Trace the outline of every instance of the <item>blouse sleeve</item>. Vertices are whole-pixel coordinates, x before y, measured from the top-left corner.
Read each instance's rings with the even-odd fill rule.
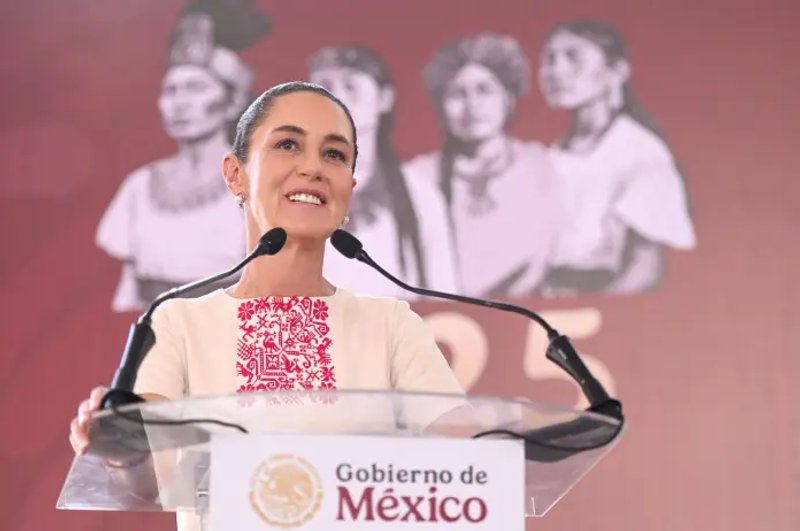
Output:
[[[622,221],[648,240],[665,244],[678,249],[688,250],[694,248],[696,244],[693,225],[689,212],[686,190],[681,177],[671,157],[666,153],[651,153],[645,158],[638,160],[628,177],[615,205],[615,212]]]
[[[145,357],[139,369],[134,389],[136,394],[157,394],[172,400],[176,400],[187,396],[187,382],[186,375],[187,371],[185,345],[180,338],[180,333],[176,328],[176,308],[181,304],[181,300],[169,300],[157,308],[152,317],[151,327],[155,335],[155,343]]]
[[[457,395],[463,394],[463,390],[438,347],[433,336],[420,316],[411,310],[409,304],[404,301],[397,301],[395,313],[390,382],[394,390],[424,393],[437,393]],[[434,401],[421,397],[409,397],[403,405],[403,418],[405,422],[415,426],[425,427],[443,414],[463,404],[463,399],[443,397]]]
[[[123,182],[101,218],[96,235],[96,244],[110,255],[121,260],[129,259],[134,255],[132,227],[135,223],[135,209],[139,184],[146,176],[146,170],[140,169],[129,175]]]

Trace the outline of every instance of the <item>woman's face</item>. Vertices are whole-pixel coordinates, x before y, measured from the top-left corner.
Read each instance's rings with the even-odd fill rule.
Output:
[[[351,125],[345,113],[336,103],[321,95],[311,92],[296,92],[279,97],[274,101],[265,118],[252,135],[242,185],[248,199],[246,206],[259,236],[273,227],[283,227],[293,239],[325,240],[343,223],[355,184],[352,171],[355,149]]]
[[[164,77],[158,104],[165,130],[171,138],[179,142],[191,142],[211,135],[228,124],[231,99],[224,85],[204,68],[194,65],[177,65],[169,68]]]
[[[479,64],[469,63],[461,68],[445,87],[443,97],[442,108],[448,129],[452,135],[463,141],[480,141],[496,135],[503,131],[513,105],[513,100],[511,96],[492,71]]]
[[[547,102],[551,107],[561,109],[575,109],[592,103],[600,99],[610,99],[615,92],[620,90],[627,79],[627,69],[623,61],[616,67],[609,63],[602,49],[591,41],[566,31],[558,31],[547,42],[540,56],[539,78],[541,89]]]
[[[393,104],[391,89],[381,88],[373,77],[357,69],[341,67],[332,67],[311,72],[310,81],[327,89],[343,102],[351,112],[358,131],[364,133],[378,127],[381,114],[388,112]]]

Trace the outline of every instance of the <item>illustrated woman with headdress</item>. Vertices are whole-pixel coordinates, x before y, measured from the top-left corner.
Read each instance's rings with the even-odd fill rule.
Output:
[[[436,271],[425,267],[425,251],[424,232],[418,223],[405,182],[401,164],[393,145],[393,112],[395,101],[395,91],[390,72],[384,60],[373,50],[359,45],[344,45],[322,48],[309,59],[310,81],[328,89],[351,109],[359,135],[359,162],[356,172],[357,185],[345,229],[356,235],[364,244],[370,255],[391,272],[411,283],[419,285],[444,285],[452,278],[436,279]],[[345,258],[329,247],[325,273],[332,279],[362,294],[399,296],[408,298],[408,294],[401,291],[378,274],[363,270],[363,266]]]
[[[559,235],[551,261],[552,269],[542,290],[554,294],[572,294],[587,291],[632,293],[654,288],[661,278],[663,266],[662,245],[685,250],[695,247],[695,238],[684,181],[662,134],[638,102],[629,81],[631,68],[623,38],[614,27],[604,22],[587,20],[559,24],[549,34],[542,49],[539,75],[542,92],[551,108],[571,110],[572,122],[565,136],[550,151],[564,212],[559,225]]]
[[[530,73],[529,61],[516,40],[504,35],[482,34],[449,42],[437,52],[424,70],[424,79],[440,118],[445,140],[441,151],[420,156],[409,162],[405,169],[415,206],[426,231],[439,231],[438,245],[425,251],[431,254],[430,261],[440,267],[449,266],[461,292],[479,296],[523,296],[531,293],[543,277],[557,219],[545,147],[538,143],[520,140],[509,135],[507,129],[515,114],[517,100],[529,89]]]
[[[163,77],[158,105],[165,131],[179,145],[178,153],[138,168],[125,179],[102,218],[96,236],[97,245],[124,264],[112,305],[115,311],[131,311],[141,309],[163,291],[175,286],[226,269],[244,256],[245,244],[241,237],[242,214],[240,209],[229,201],[219,162],[230,149],[232,127],[249,100],[253,73],[235,52],[253,44],[267,29],[267,19],[249,9],[246,2],[234,7],[221,0],[212,1],[196,0],[187,6],[172,37],[168,65]]]

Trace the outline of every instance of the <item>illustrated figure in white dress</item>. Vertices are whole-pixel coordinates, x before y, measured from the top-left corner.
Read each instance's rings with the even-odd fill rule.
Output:
[[[410,283],[424,286],[434,279],[429,277],[424,265],[425,253],[423,234],[409,196],[400,161],[395,151],[392,138],[395,91],[390,72],[384,60],[375,51],[360,45],[343,45],[322,48],[309,59],[310,81],[325,87],[345,103],[351,111],[358,131],[359,156],[355,174],[357,182],[347,222],[343,228],[351,232],[360,239],[371,256],[390,272]],[[325,275],[333,282],[360,294],[393,296],[409,299],[412,295],[399,289],[383,277],[358,262],[346,259],[329,245],[326,251]]]
[[[435,53],[423,72],[425,82],[440,118],[445,143],[440,151],[419,156],[406,165],[406,176],[423,229],[436,237],[437,246],[426,250],[438,269],[449,269],[457,290],[470,295],[498,297],[528,295],[538,286],[544,274],[558,219],[546,149],[541,143],[520,140],[508,135],[508,127],[515,115],[517,101],[529,89],[530,63],[516,40],[505,35],[481,34],[449,42]]]
[[[559,24],[549,34],[541,51],[539,77],[542,92],[551,108],[569,110],[573,115],[565,136],[548,151],[556,175],[563,215],[559,223],[559,235],[550,261],[551,269],[541,291],[552,296],[591,292],[637,293],[657,287],[663,273],[663,246],[686,250],[695,248],[695,237],[684,181],[662,133],[639,103],[630,84],[631,66],[622,36],[612,25],[600,21],[583,20]]]
[[[123,262],[121,277],[111,307],[117,311],[141,310],[160,293],[172,287],[228,269],[244,256],[245,243],[241,236],[242,213],[227,193],[219,162],[230,149],[232,128],[249,100],[253,73],[236,52],[252,44],[266,32],[269,26],[267,19],[243,1],[236,7],[221,1],[196,0],[186,7],[172,37],[168,63],[163,79],[158,104],[165,131],[178,145],[178,153],[144,165],[126,177],[101,219],[96,236],[97,245],[113,257]]]

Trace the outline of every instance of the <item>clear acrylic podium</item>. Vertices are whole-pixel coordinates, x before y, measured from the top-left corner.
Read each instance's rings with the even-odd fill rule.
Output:
[[[379,437],[488,437],[507,438],[526,433],[525,450],[525,491],[525,516],[542,516],[618,442],[622,431],[620,421],[597,414],[531,402],[470,395],[452,395],[374,391],[312,391],[308,392],[262,392],[194,398],[179,401],[132,404],[119,408],[117,413],[107,410],[94,415],[90,429],[91,445],[87,454],[75,457],[57,503],[58,509],[132,511],[193,511],[202,516],[207,509],[211,438],[216,434],[247,433],[300,434],[311,437],[320,434],[365,435]]]

